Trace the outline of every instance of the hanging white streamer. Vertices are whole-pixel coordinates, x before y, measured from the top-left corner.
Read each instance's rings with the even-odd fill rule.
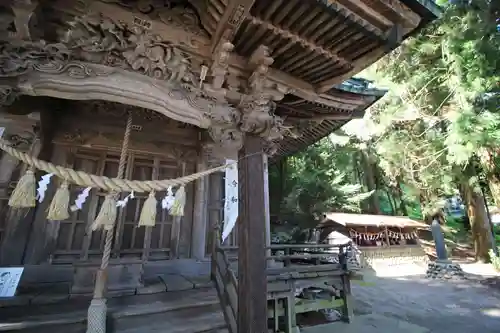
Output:
[[[123,199],[118,201],[117,202],[116,207],[121,207],[121,208],[125,207],[130,199],[134,199],[135,198],[134,191],[133,191]]]
[[[162,199],[162,208],[165,209],[170,210],[174,204],[175,198],[173,194],[172,187],[169,187],[167,190],[166,196]]]
[[[238,215],[238,170],[236,166],[236,161],[230,160],[226,160],[226,164],[231,164],[231,166],[225,170],[225,196],[224,215],[224,219],[222,235],[222,241],[225,241],[232,231],[234,229]]]
[[[54,174],[52,172],[41,177],[41,179],[38,183],[37,194],[37,198],[39,203],[43,202],[45,195],[45,193],[50,183],[51,178]]]
[[[77,211],[82,209],[83,205],[84,204],[92,189],[91,187],[87,187],[79,194],[75,200],[74,204],[70,207],[70,210],[73,212]]]

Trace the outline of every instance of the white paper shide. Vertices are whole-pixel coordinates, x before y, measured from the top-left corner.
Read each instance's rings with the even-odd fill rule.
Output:
[[[237,166],[236,161],[232,160],[227,160],[225,164],[235,163],[230,167],[225,169],[225,194],[224,217],[222,237],[222,242],[226,239],[234,228],[238,215],[238,170]]]

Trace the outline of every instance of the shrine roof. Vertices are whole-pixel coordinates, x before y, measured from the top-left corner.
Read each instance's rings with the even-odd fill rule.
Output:
[[[297,137],[289,136],[278,143],[277,159],[294,153],[316,142],[339,128],[352,119],[358,119],[363,117],[366,109],[383,97],[386,91],[372,87],[370,81],[359,78],[352,78],[331,88],[326,94],[333,97],[337,98],[339,102],[344,103],[337,108],[327,108],[316,105],[306,101],[295,101],[294,107],[300,107],[303,113],[302,117],[292,116],[295,114],[283,105],[283,102],[279,104],[277,112],[279,115],[285,117],[290,122],[297,121],[301,124],[297,125],[299,132]]]
[[[339,224],[348,227],[368,226],[383,227],[398,227],[402,228],[406,227],[417,228],[428,228],[428,225],[419,221],[416,221],[404,216],[371,215],[367,214],[337,213],[331,212],[333,213],[326,213],[323,221],[317,226],[321,228],[329,226],[333,223]]]

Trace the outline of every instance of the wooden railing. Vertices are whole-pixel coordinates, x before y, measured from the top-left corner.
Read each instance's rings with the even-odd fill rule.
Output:
[[[225,249],[220,246],[220,240],[218,230],[214,233],[217,234],[212,253],[212,260],[211,273],[221,304],[226,322],[228,325],[228,329],[230,333],[237,333],[238,298],[238,282],[235,273],[231,268],[231,264],[226,253]]]
[[[268,262],[273,261],[267,269],[268,293],[269,300],[283,293],[290,295],[290,281],[303,280],[318,278],[328,278],[341,277],[344,290],[343,303],[346,321],[349,321],[348,297],[350,293],[350,289],[346,258],[346,250],[349,245],[314,244],[284,244],[282,245],[272,245],[266,248],[271,253],[267,257]],[[231,265],[237,257],[238,246],[221,246],[219,238],[214,243],[212,254],[212,265],[211,269],[212,279],[214,281],[228,327],[230,333],[237,333],[238,305],[238,285],[237,274]],[[290,328],[295,325],[294,299],[289,301],[286,320]],[[327,257],[339,257],[333,264]],[[285,332],[292,331],[286,328]],[[286,283],[280,282],[289,281]]]

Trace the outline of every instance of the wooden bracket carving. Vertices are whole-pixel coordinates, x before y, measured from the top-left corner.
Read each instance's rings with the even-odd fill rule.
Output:
[[[38,6],[38,1],[32,0],[14,0],[11,7],[13,12],[15,16],[14,21],[16,32],[14,38],[25,40],[30,40],[34,39],[32,33],[32,29],[36,23],[36,16],[35,11]]]
[[[283,133],[289,129],[284,125],[283,120],[274,114],[276,105],[274,101],[278,101],[283,98],[287,91],[285,87],[270,82],[267,77],[270,67],[274,61],[270,56],[270,52],[268,48],[263,45],[257,48],[249,59],[249,66],[253,71],[248,80],[246,93],[241,100],[238,106],[242,114],[239,125],[241,131],[261,136],[270,141],[282,138]]]
[[[19,90],[15,87],[8,85],[0,85],[0,106],[9,106],[13,104],[15,100],[19,97],[20,93]]]
[[[215,54],[215,58],[211,68],[212,73],[213,77],[212,88],[217,90],[222,88],[222,86],[226,78],[226,75],[228,71],[228,65],[229,67],[228,61],[230,54],[234,49],[234,45],[228,41],[223,41],[220,45]]]

